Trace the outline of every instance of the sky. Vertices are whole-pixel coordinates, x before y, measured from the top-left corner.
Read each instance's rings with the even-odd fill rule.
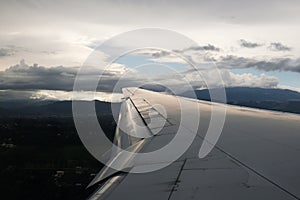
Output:
[[[196,45],[183,47],[175,45],[172,51],[192,59],[194,63],[204,66],[217,66],[225,87],[245,86],[250,87],[277,88],[291,89],[300,92],[300,25],[300,1],[296,0],[246,0],[176,1],[116,0],[88,1],[70,0],[55,0],[51,1],[19,0],[4,1],[0,0],[0,97],[15,98],[52,99],[71,99],[74,80],[78,71],[82,67],[87,67],[85,79],[96,79],[95,74],[99,72],[105,72],[102,84],[98,89],[95,98],[107,101],[114,101],[110,94],[114,91],[120,93],[120,88],[111,87],[120,82],[120,87],[138,85],[152,81],[177,88],[183,84],[182,79],[188,79],[193,88],[206,88],[203,79],[209,80],[212,87],[220,87],[220,81],[215,78],[213,71],[208,68],[200,69],[203,77],[196,76],[186,63],[176,55],[161,49],[146,49],[130,53],[120,58],[111,65],[110,61],[114,54],[112,50],[126,44],[116,42],[97,48],[106,41],[125,32],[138,29],[155,28],[170,30],[183,35],[196,42]],[[88,59],[97,52],[97,66],[85,66]],[[111,66],[109,70],[104,70],[107,65]],[[173,75],[180,72],[180,77]]]

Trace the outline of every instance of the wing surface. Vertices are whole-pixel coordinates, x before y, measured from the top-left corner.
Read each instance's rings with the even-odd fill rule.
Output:
[[[99,188],[89,199],[106,199],[113,200],[120,199],[171,200],[194,199],[211,199],[215,200],[222,199],[300,199],[300,116],[291,114],[232,106],[196,100],[158,93],[146,90],[126,87],[123,91],[127,99],[123,103],[118,124],[119,127],[116,134],[115,144],[124,149],[139,153],[151,152],[161,148],[172,141],[181,125],[185,133],[195,136],[191,145],[183,155],[173,162],[167,158],[161,159],[155,159],[131,162],[132,160],[120,152],[111,152],[110,165],[117,163],[121,170],[112,170],[109,166],[102,169],[102,170],[92,183],[102,182]],[[213,108],[227,109],[226,119],[222,133],[216,145],[212,149],[207,156],[201,159],[199,157],[199,150],[205,140]],[[196,107],[200,109],[200,118],[199,127],[196,132],[188,128],[194,125],[187,121],[181,122],[182,108],[194,118],[193,111]],[[157,171],[146,173],[138,173],[118,172],[124,169],[137,169],[143,167],[155,168],[165,164],[169,165]],[[178,98],[182,101],[184,105],[179,105]]]

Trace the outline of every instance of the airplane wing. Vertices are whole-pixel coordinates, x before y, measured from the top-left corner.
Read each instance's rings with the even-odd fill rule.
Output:
[[[111,156],[107,167],[103,168],[92,184],[100,182],[99,188],[89,199],[103,199],[114,200],[118,199],[171,200],[194,199],[208,199],[212,200],[227,199],[300,199],[300,116],[292,114],[253,109],[208,102],[169,95],[136,88],[127,88],[122,90],[127,98],[122,104],[116,135],[115,144],[122,148],[136,153],[149,152],[162,148],[174,138],[179,126],[184,126],[183,131],[194,136],[192,143],[182,156],[172,163],[168,158],[158,160],[154,159],[137,162],[129,162],[134,159],[117,152],[109,152]],[[214,108],[226,109],[226,119],[222,133],[215,146],[211,145],[211,151],[203,158],[199,159],[199,151],[208,136],[206,135],[211,117],[211,110]],[[200,121],[198,131],[190,130],[188,121],[181,123],[181,111],[178,104],[178,98],[182,100],[187,113],[192,112],[195,106],[200,109]],[[127,173],[142,166],[150,169],[164,164],[168,164],[163,168],[149,173]],[[109,168],[117,162],[120,170]],[[120,127],[124,127],[130,134],[124,134]]]

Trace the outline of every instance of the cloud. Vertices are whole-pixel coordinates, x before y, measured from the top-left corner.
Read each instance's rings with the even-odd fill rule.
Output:
[[[300,73],[300,58],[296,59],[288,58],[274,58],[268,59],[252,58],[233,55],[221,56],[207,53],[205,54],[181,54],[190,59],[195,63],[198,63],[201,67],[206,65],[203,63],[207,63],[207,66],[210,67],[212,66],[208,64],[212,62],[218,66],[218,68],[223,69],[237,69],[252,68],[268,72],[269,71],[287,71]],[[170,53],[166,51],[155,51],[150,54],[154,59],[153,60],[159,62],[171,62],[186,63],[181,60],[177,56]],[[188,48],[196,50],[199,48]],[[181,52],[177,51],[180,55]],[[185,52],[183,49],[182,52]]]
[[[70,91],[50,90],[40,90],[36,91],[32,91],[30,98],[29,96],[30,99],[39,100],[87,100],[85,101],[97,100],[109,102],[121,102],[121,98],[124,96],[120,93],[113,93],[115,94],[110,93],[100,92],[95,92],[89,91],[77,92],[75,96],[73,92],[74,91]]]
[[[29,66],[22,60],[20,64],[10,67],[4,71],[0,72],[0,89],[33,89],[66,90],[71,90],[73,85],[74,79],[78,68],[66,68],[62,66],[47,68],[34,64],[33,66]]]
[[[147,74],[128,68],[121,64],[116,63],[107,71],[93,67],[87,67],[81,79],[83,84],[81,85],[83,91],[89,91],[91,81],[97,81],[99,77],[99,69],[103,73],[96,91],[109,93],[113,92],[121,93],[122,87],[134,87],[155,82],[165,86],[173,87],[185,90],[183,80],[187,79],[193,88],[201,88],[205,87],[207,82],[210,87],[218,87],[222,86],[229,87],[242,86],[272,88],[278,86],[278,78],[262,74],[258,76],[250,73],[236,74],[229,70],[234,69],[253,68],[266,71],[285,71],[300,72],[300,59],[295,60],[288,58],[265,60],[259,60],[252,58],[239,57],[230,55],[216,59],[216,63],[220,70],[220,73],[223,80],[216,79],[216,71],[210,67],[206,67],[198,69],[203,76],[199,76],[198,71],[183,69],[179,72],[180,78],[175,74],[168,72],[164,74],[158,74],[152,78]],[[58,96],[66,93],[50,92],[48,90],[72,91],[74,83],[79,67],[68,67],[60,66],[47,68],[36,64],[28,66],[23,59],[20,63],[0,72],[0,90],[18,90],[47,91],[44,93],[36,93],[36,97],[47,96],[48,99],[51,95]],[[170,56],[168,52],[164,51],[149,52],[154,57],[166,57]]]
[[[250,48],[254,48],[262,46],[263,44],[256,43],[245,41],[247,40],[242,39],[240,40],[239,41],[241,47]]]
[[[18,10],[22,15],[25,21],[39,22],[54,16],[62,21],[72,20],[81,22],[96,23],[123,25],[135,23],[136,24],[148,24],[148,26],[161,26],[164,21],[165,25],[172,23],[177,23],[190,25],[199,25],[199,21],[190,19],[201,19],[210,23],[216,21],[231,23],[256,23],[260,24],[265,23],[288,21],[289,23],[293,22],[297,24],[298,10],[300,6],[298,1],[277,1],[279,0],[251,1],[241,0],[238,2],[233,0],[203,1],[190,0],[186,2],[176,1],[171,1],[167,0],[162,2],[157,0],[149,2],[145,0],[131,1],[116,1],[104,0],[100,1],[92,0],[88,3],[81,1],[76,1],[75,5],[69,1],[60,1],[60,3],[47,2],[39,3],[32,1],[21,2],[7,1],[1,5],[0,10],[4,18],[2,20],[5,25],[10,22],[14,25],[18,23],[22,25],[17,16],[14,16],[14,10]],[[168,17],[163,18],[165,15],[166,10],[168,10]],[[122,9],[122,15],[118,12]],[[24,26],[29,24],[25,22]]]
[[[300,93],[300,88],[296,87],[289,86],[283,85],[279,85],[278,88],[283,89],[295,91]]]
[[[296,72],[300,73],[300,61],[299,59],[295,60],[293,60],[289,58],[284,58],[286,59],[279,59],[268,61],[262,61],[252,62],[246,63],[245,67],[250,68],[254,68],[267,71],[287,71]]]
[[[150,53],[153,58],[159,58],[169,56],[171,55],[171,53],[167,51],[161,50],[159,51],[155,51],[151,53]]]
[[[210,44],[202,46],[192,46],[187,48],[181,49],[175,49],[170,52],[169,51],[153,49],[144,50],[140,52],[141,55],[150,56],[149,60],[161,63],[175,63],[186,64],[188,63],[184,60],[186,59],[193,60],[194,56],[194,54],[198,60],[194,62],[198,62],[200,60],[199,59],[204,62],[210,61],[208,62],[215,61],[208,55],[211,55],[211,53],[218,52],[221,50],[220,48]]]
[[[85,91],[78,93],[77,92],[74,99],[74,95],[73,91],[51,90],[0,90],[0,102],[6,101],[17,100],[51,100],[58,101],[56,100],[62,101],[75,99],[76,100],[85,100],[89,101],[93,100],[97,100],[109,102],[121,102],[121,98],[124,96],[120,93],[115,93],[97,92]]]
[[[206,44],[208,45],[200,46],[191,46],[191,47],[180,50],[173,50],[176,52],[185,53],[183,52],[192,51],[215,51],[219,52],[220,50],[220,48],[210,44]]]
[[[234,69],[253,68],[266,71],[287,71],[300,73],[300,59],[282,58],[273,59],[269,60],[260,60],[252,58],[238,57],[239,56],[228,55],[230,56],[221,57],[221,59],[216,62],[217,66],[220,68]]]
[[[59,90],[70,91],[72,90],[76,75],[80,67],[68,67],[60,66],[47,68],[39,65],[35,64],[31,66],[27,65],[23,59],[20,63],[5,70],[0,72],[0,90],[14,89],[15,90]],[[110,70],[104,71],[100,69],[86,66],[85,74],[81,77],[84,83],[82,87],[88,88],[90,82],[98,79],[97,74],[102,73],[103,77],[103,83],[108,85],[103,85],[100,89],[106,90],[107,88],[111,88],[111,84],[117,81],[117,77],[126,72],[127,70],[123,65],[117,64],[113,64]]]
[[[257,76],[250,73],[236,74],[233,73],[227,70],[223,70],[221,74],[222,74],[223,80],[226,87],[255,87],[268,88],[272,88],[277,87],[277,86],[279,82],[278,78],[274,77],[275,76],[270,76],[263,74]]]
[[[269,47],[270,50],[275,51],[291,51],[291,48],[278,42],[273,42],[275,43],[271,43]]]
[[[218,70],[214,69],[205,69],[199,70],[193,69],[189,69],[179,74],[170,74],[167,76],[161,77],[156,79],[154,83],[165,87],[170,89],[174,92],[179,93],[183,93],[191,90],[191,88],[197,89],[204,88],[237,87],[252,87],[271,88],[275,88],[279,85],[279,81],[277,77],[267,75],[263,73],[259,75],[254,75],[250,73],[236,74],[232,72],[227,69],[222,69]],[[152,88],[156,88],[152,86]]]
[[[220,48],[210,44],[202,46],[192,46],[187,48],[181,49],[174,49],[173,52],[181,54],[192,51],[214,51],[219,52],[220,50]],[[172,55],[172,53],[164,50],[150,50],[152,49],[145,51],[146,50],[142,51],[142,54],[147,55],[149,55],[153,57],[154,58],[159,58],[166,57]]]
[[[226,69],[221,69],[217,71],[215,70],[201,70],[199,75],[199,71],[192,70],[188,70],[185,75],[186,79],[194,82],[194,83],[193,87],[197,88],[201,88],[206,87],[206,84],[210,86],[211,88],[218,87],[239,87],[243,86],[248,87],[253,87],[272,88],[277,87],[279,81],[276,77],[272,76],[269,76],[262,73],[261,75],[257,76],[250,73],[236,74]],[[218,79],[216,73],[219,74],[222,79]]]
[[[5,47],[1,48],[0,49],[0,57],[3,57],[15,55],[15,53],[17,53],[20,49],[21,48],[11,45],[6,45]]]
[[[150,27],[164,27],[170,30],[178,31],[196,41],[201,42],[209,41],[219,45],[225,52],[226,46],[240,38],[262,38],[274,41],[292,41],[297,42],[299,12],[295,9],[300,7],[300,3],[295,1],[287,3],[278,1],[274,4],[271,0],[259,2],[259,6],[252,6],[253,2],[248,1],[236,2],[232,0],[228,1],[197,1],[193,0],[186,3],[178,1],[174,2],[146,1],[123,1],[119,2],[106,0],[100,1],[93,0],[88,3],[77,1],[75,6],[68,1],[63,1],[58,4],[50,2],[37,3],[8,1],[1,4],[0,10],[2,15],[0,20],[2,25],[1,34],[1,44],[11,44],[28,48],[31,52],[20,52],[21,56],[0,61],[0,66],[8,66],[13,64],[23,57],[28,60],[37,62],[49,66],[57,65],[72,66],[82,63],[85,59],[97,45],[114,35],[137,28],[143,28],[145,24]],[[294,34],[283,34],[279,31],[295,25]],[[221,48],[211,48],[212,45],[206,45],[201,48],[212,51],[217,51]],[[16,9],[22,16],[22,21],[13,13]],[[162,17],[168,10],[168,17]],[[272,26],[265,26],[261,24],[272,24]],[[49,51],[50,55],[41,52]],[[122,16],[118,13],[122,9]],[[72,9],[68,9],[71,5]],[[43,22],[47,21],[47,25]]]
[[[31,66],[27,65],[23,60],[18,64],[7,69],[7,70],[0,72],[0,90],[40,90],[49,91],[45,93],[50,95],[49,89],[50,90],[72,91],[75,78],[79,67],[65,67],[61,66],[48,68],[35,64]],[[114,91],[120,94],[122,87],[128,87],[139,86],[148,83],[157,82],[174,87],[182,87],[183,83],[181,78],[171,73],[159,75],[152,79],[144,75],[126,68],[123,65],[117,64],[108,71],[104,73],[100,80],[97,91],[102,92],[110,92]],[[246,74],[240,75],[230,72],[226,69],[221,69],[222,75],[225,86],[238,86],[273,87],[277,85],[279,81],[272,77],[262,75],[258,77],[251,74]],[[195,76],[198,74],[192,71],[182,71],[181,73],[186,79],[190,81],[193,87],[204,87],[205,83],[204,80],[210,80],[210,86],[219,87],[221,82],[215,78],[215,70],[205,69],[201,70],[203,77]],[[92,68],[87,68],[86,73],[81,77],[82,83],[82,90],[87,91],[90,87],[91,81],[96,81],[99,77],[97,71],[100,69]],[[59,95],[60,93],[55,92],[51,94]]]
[[[11,51],[9,49],[1,48],[0,51],[0,57],[3,57],[12,55]]]

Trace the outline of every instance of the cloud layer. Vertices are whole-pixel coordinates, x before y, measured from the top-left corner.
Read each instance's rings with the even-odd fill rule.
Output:
[[[31,66],[27,65],[23,60],[21,63],[11,67],[4,71],[0,72],[0,90],[54,90],[71,91],[73,88],[74,81],[79,68],[75,67],[71,68],[62,66],[47,68],[35,64]],[[209,81],[209,85],[213,87],[218,87],[223,86],[221,81],[216,78],[216,71],[209,69],[201,70],[196,72],[192,70],[186,70],[179,73],[181,77],[177,77],[170,73],[159,75],[153,79],[148,79],[147,74],[140,74],[135,71],[127,69],[122,69],[125,67],[117,65],[109,71],[105,72],[100,80],[99,86],[97,91],[104,92],[121,92],[122,87],[127,87],[143,85],[148,82],[154,82],[173,87],[179,87],[185,84],[184,80],[188,80],[192,87],[198,88],[205,87],[208,79]],[[251,74],[235,74],[226,69],[221,69],[220,72],[225,86],[229,87],[238,86],[263,87],[276,87],[278,84],[278,80],[274,77],[268,76],[263,74],[260,76],[255,76]],[[86,72],[82,78],[82,89],[87,90],[91,81],[97,80],[97,69],[92,68]],[[198,75],[200,71],[201,76]]]

